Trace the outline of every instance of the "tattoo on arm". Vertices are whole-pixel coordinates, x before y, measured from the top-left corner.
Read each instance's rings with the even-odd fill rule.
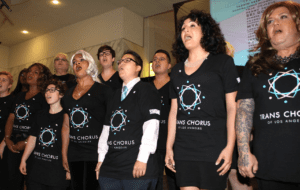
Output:
[[[249,155],[246,153],[249,153],[249,144],[251,132],[253,124],[254,103],[254,99],[241,99],[243,100],[239,100],[237,108],[236,125],[236,130],[237,140],[238,150],[240,157],[238,165],[241,166],[248,166],[249,162]]]

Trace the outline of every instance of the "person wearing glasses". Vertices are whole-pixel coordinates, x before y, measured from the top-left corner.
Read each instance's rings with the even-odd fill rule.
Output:
[[[118,63],[119,74],[123,81],[123,85],[122,89],[117,89],[109,104],[107,114],[98,145],[98,163],[96,169],[96,176],[100,185],[100,189],[106,190],[119,189],[154,190],[156,186],[158,174],[157,155],[155,154],[157,143],[159,126],[160,110],[160,100],[158,92],[153,85],[140,81],[139,76],[142,70],[143,62],[140,56],[134,51],[128,50],[123,54],[122,58]]]
[[[67,175],[69,178],[69,173],[65,171],[62,165],[61,144],[61,132],[64,115],[64,112],[60,102],[67,88],[66,84],[64,84],[56,79],[52,79],[47,81],[44,87],[43,91],[45,95],[45,98],[50,107],[41,111],[37,114],[30,130],[27,144],[22,157],[19,169],[22,174],[27,176],[27,190],[40,190],[44,189],[57,190],[66,190],[68,183],[66,179]],[[26,164],[30,154],[31,156],[30,164]]]
[[[53,78],[55,78],[63,82],[64,83],[66,83],[68,88],[72,88],[71,87],[76,85],[76,80],[74,75],[69,73],[68,74],[69,67],[69,63],[67,54],[63,53],[59,53],[55,56],[54,61],[54,68],[55,73],[53,76]]]
[[[28,134],[34,120],[36,114],[41,110],[48,108],[48,104],[45,100],[44,96],[41,92],[43,86],[46,81],[50,79],[52,75],[48,67],[40,63],[34,63],[28,68],[27,79],[27,87],[28,91],[19,93],[14,99],[14,102],[12,106],[11,111],[7,120],[5,128],[5,139],[7,147],[10,151],[7,151],[7,160],[8,174],[7,172],[9,187],[10,190],[19,190],[23,188],[24,182],[24,177],[19,170],[19,166],[22,156],[24,150],[28,140]]]
[[[111,87],[114,92],[117,89],[122,87],[122,80],[119,76],[119,73],[113,67],[113,66],[115,59],[115,52],[111,47],[107,45],[102,45],[98,50],[97,56],[100,63],[102,67],[102,71],[98,76],[101,82],[102,83],[107,85]]]
[[[71,185],[74,190],[96,190],[98,187],[98,183],[95,177],[95,168],[97,164],[98,153],[97,155],[98,140],[101,133],[105,117],[107,107],[107,103],[111,97],[112,91],[110,87],[101,83],[98,78],[98,69],[91,55],[87,52],[83,50],[79,50],[71,57],[71,65],[76,76],[77,80],[77,85],[69,89],[62,100],[63,107],[66,112],[62,130],[62,149],[63,165],[66,171],[70,171],[71,175]]]
[[[169,97],[169,85],[170,77],[168,71],[171,67],[171,58],[169,54],[166,50],[159,49],[155,53],[153,57],[152,66],[153,72],[154,70],[155,76],[153,77],[143,78],[143,81],[148,82],[154,86],[155,86],[158,91],[160,95],[161,103],[161,114],[160,121],[159,134],[156,153],[158,154],[159,177],[158,180],[156,190],[163,190],[163,179],[164,169],[167,176],[168,186],[170,190],[175,190],[180,188],[176,186],[176,181],[174,173],[168,169],[165,165],[166,144],[168,127],[168,119],[170,108],[171,103]]]
[[[0,170],[0,189],[7,189],[7,187],[5,187],[7,182],[6,178],[8,169],[7,168],[6,161],[7,163],[7,158],[6,153],[8,150],[6,147],[5,138],[4,140],[5,132],[5,125],[10,112],[13,101],[13,96],[9,92],[12,86],[13,82],[13,77],[10,73],[6,71],[1,71],[3,72],[0,72],[0,120]]]

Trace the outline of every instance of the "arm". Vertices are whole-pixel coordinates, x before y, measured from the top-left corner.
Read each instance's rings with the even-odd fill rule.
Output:
[[[5,126],[5,141],[8,148],[8,149],[14,153],[19,153],[18,151],[14,149],[14,144],[10,139],[13,129],[13,125],[15,117],[16,116],[12,113],[10,113]]]
[[[63,165],[64,169],[68,172],[70,172],[69,169],[67,154],[68,150],[69,142],[69,136],[70,132],[69,123],[69,118],[68,114],[64,114],[64,118],[62,128],[62,132],[61,130],[62,136],[62,155]]]
[[[146,172],[147,162],[150,155],[150,154],[154,154],[156,150],[158,136],[159,126],[159,120],[157,119],[150,119],[143,124],[143,134],[142,138],[139,152],[136,163],[135,164],[133,170],[133,176],[134,178],[138,178],[144,176]]]
[[[104,124],[102,132],[99,139],[98,146],[98,163],[95,170],[96,172],[96,178],[98,181],[100,170],[100,168],[105,158],[105,156],[108,151],[109,146],[108,148],[107,141],[109,136],[109,132],[110,126]]]
[[[236,128],[237,139],[238,151],[239,155],[238,162],[239,172],[245,177],[247,176],[251,178],[254,177],[254,172],[255,174],[258,169],[258,163],[254,155],[250,153],[250,148],[249,144],[251,132],[253,124],[254,104],[254,99],[252,98],[250,99],[246,99],[238,100],[237,105]]]
[[[3,155],[4,149],[6,145],[5,140],[3,139],[0,144],[0,159],[3,159]]]
[[[28,158],[34,149],[35,147],[36,141],[36,137],[34,136],[29,136],[28,141],[23,154],[22,157],[19,169],[20,169],[20,171],[23,175],[27,175],[26,164],[26,162]]]
[[[175,169],[175,165],[173,149],[174,141],[175,143],[176,129],[177,112],[178,106],[177,99],[172,99],[171,102],[171,106],[168,121],[168,132],[166,148],[166,154],[165,161],[166,165],[171,171],[176,172]]]
[[[225,148],[223,149],[216,162],[216,166],[220,163],[223,158],[224,162],[221,167],[216,171],[221,173],[218,175],[223,175],[231,168],[233,150],[235,145],[236,136],[235,131],[235,124],[236,108],[236,104],[235,100],[237,92],[230,92],[232,93],[228,93],[225,95],[226,99],[227,120],[227,144]]]

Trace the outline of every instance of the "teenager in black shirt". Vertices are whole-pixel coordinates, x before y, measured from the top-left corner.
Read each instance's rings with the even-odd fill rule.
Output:
[[[71,182],[74,190],[92,190],[97,189],[98,183],[95,177],[95,168],[97,164],[97,149],[99,136],[101,133],[107,106],[106,105],[111,94],[111,89],[106,85],[99,83],[97,67],[92,57],[89,53],[79,49],[71,58],[71,66],[72,66],[77,79],[77,85],[68,90],[63,99],[63,107],[66,113],[62,130],[62,147],[63,165],[65,169],[71,173]]]
[[[13,79],[12,75],[8,72],[7,71],[3,71],[1,72],[0,73],[0,166],[1,170],[0,171],[0,189],[9,189],[6,186],[7,181],[6,177],[7,173],[7,164],[6,166],[7,158],[6,153],[3,151],[7,152],[6,145],[4,137],[5,137],[5,125],[10,112],[13,100],[12,96],[9,92],[10,88],[12,87]]]
[[[107,45],[102,45],[98,50],[97,56],[101,66],[102,66],[102,71],[98,76],[101,82],[111,87],[113,91],[114,91],[122,87],[122,80],[119,76],[119,73],[113,67],[113,66],[115,59],[115,52],[111,47]]]
[[[157,158],[155,154],[158,136],[160,111],[160,102],[159,95],[155,87],[147,83],[140,81],[139,75],[142,69],[143,62],[139,55],[135,52],[128,50],[124,54],[118,64],[119,73],[123,81],[123,85],[122,89],[118,89],[113,96],[112,100],[109,105],[106,118],[99,141],[98,148],[98,162],[96,170],[96,175],[99,180],[100,188],[108,190],[111,189],[121,189],[154,190],[157,182],[158,173]]]
[[[76,85],[76,80],[74,75],[68,73],[69,68],[69,64],[68,57],[66,54],[62,53],[59,53],[55,56],[54,61],[55,73],[53,76],[53,78],[55,78],[63,82],[64,83],[66,83],[68,88],[72,88],[71,87]]]
[[[173,52],[179,63],[172,68],[170,87],[171,108],[169,118],[168,135],[165,160],[167,167],[175,172],[176,168],[176,176],[177,184],[185,189],[226,189],[227,173],[231,166],[232,154],[235,142],[235,136],[234,125],[236,110],[235,98],[238,84],[237,80],[238,76],[232,58],[226,54],[225,41],[218,25],[212,18],[210,14],[205,13],[201,11],[194,10],[189,15],[182,18],[177,31],[178,33],[177,39],[173,47]]]
[[[17,84],[13,92],[11,93],[13,97],[14,97],[21,92],[24,92],[28,90],[26,88],[27,84],[26,86],[27,81],[26,83],[27,77],[26,78],[28,70],[29,69],[25,68],[24,69],[23,68],[19,74]]]
[[[24,183],[24,176],[20,172],[18,166],[20,163],[24,148],[27,142],[28,134],[34,120],[35,114],[39,111],[48,107],[43,94],[41,92],[42,86],[52,75],[50,71],[47,67],[40,63],[35,63],[28,68],[27,79],[28,91],[19,93],[15,98],[12,108],[5,127],[5,140],[9,151],[7,151],[8,161],[8,182],[11,190],[17,190],[21,189]]]
[[[60,101],[64,94],[67,88],[66,84],[62,84],[62,82],[52,78],[50,81],[46,82],[44,91],[46,100],[50,107],[49,109],[45,109],[36,114],[32,127],[29,132],[28,141],[21,160],[20,171],[24,176],[28,174],[27,181],[27,190],[40,190],[44,189],[57,190],[63,190],[67,188],[68,182],[66,181],[66,177],[70,177],[70,173],[66,172],[62,166],[61,145],[61,130],[63,121],[64,113],[63,109],[60,103]],[[30,165],[26,162],[32,152],[32,158],[30,162]]]
[[[292,1],[285,1],[270,5],[263,13],[260,21],[260,25],[256,33],[258,44],[254,50],[259,52],[250,58],[244,70],[243,76],[237,96],[238,102],[236,125],[237,140],[239,155],[238,163],[239,171],[243,176],[256,177],[258,182],[259,189],[264,190],[277,190],[281,189],[290,190],[300,190],[300,130],[299,126],[300,120],[300,114],[299,110],[300,104],[299,97],[300,43],[299,20],[300,4]],[[249,144],[252,127],[254,127],[253,142],[253,153],[251,152]]]

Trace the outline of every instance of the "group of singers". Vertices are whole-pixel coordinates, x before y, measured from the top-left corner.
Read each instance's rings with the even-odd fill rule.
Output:
[[[125,51],[119,61],[115,61],[115,51],[109,46],[105,45],[100,47],[97,54],[98,59],[103,69],[99,75],[96,63],[90,54],[83,50],[77,51],[68,61],[68,56],[61,52],[54,57],[55,76],[44,64],[36,63],[21,71],[15,91],[10,93],[13,81],[11,73],[4,71],[0,72],[0,188],[6,190],[23,190],[25,175],[27,190],[66,190],[67,188],[77,190],[148,190],[163,189],[163,175],[165,171],[170,189],[193,190],[220,190],[226,188],[229,171],[235,169],[233,182],[239,178],[256,178],[259,190],[300,190],[300,97],[300,4],[290,1],[285,1],[272,4],[263,13],[256,33],[258,44],[246,65],[240,80],[232,57],[226,54],[226,43],[218,24],[209,14],[202,11],[194,10],[180,19],[172,52],[178,63],[171,70],[171,57],[166,50],[157,50],[154,55],[152,67],[156,77],[139,78],[143,67],[143,61],[139,54],[131,50]],[[231,185],[233,189],[253,189],[249,184],[237,183]],[[232,154],[237,143],[238,155]],[[231,161],[234,157],[238,158],[237,164]],[[118,65],[118,71],[114,70],[113,63]],[[75,75],[69,74],[69,65]]]

